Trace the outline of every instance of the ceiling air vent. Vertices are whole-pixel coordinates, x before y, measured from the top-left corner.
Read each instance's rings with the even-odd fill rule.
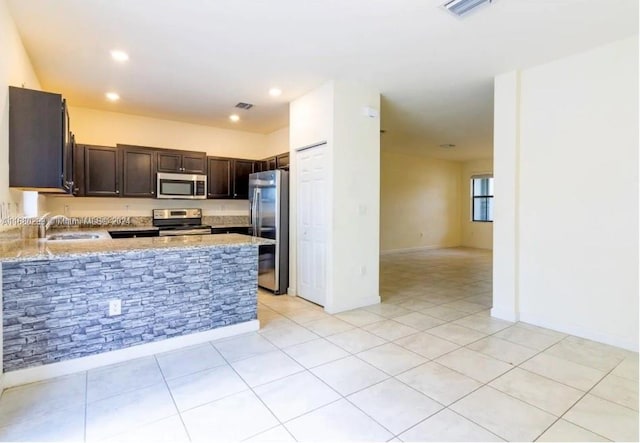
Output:
[[[461,17],[465,15],[479,7],[486,4],[490,4],[493,0],[451,0],[443,5],[443,7],[456,16]]]
[[[254,105],[249,103],[240,102],[235,105],[235,108],[244,109],[242,110],[247,110],[251,109]]]

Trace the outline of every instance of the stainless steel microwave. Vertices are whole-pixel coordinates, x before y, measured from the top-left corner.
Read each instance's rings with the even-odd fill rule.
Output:
[[[157,173],[157,198],[162,199],[206,199],[207,179],[206,175],[173,173]]]

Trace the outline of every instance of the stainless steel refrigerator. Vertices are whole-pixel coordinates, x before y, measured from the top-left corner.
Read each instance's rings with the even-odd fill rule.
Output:
[[[273,170],[250,174],[249,179],[249,194],[252,230],[252,235],[274,240],[276,244],[259,246],[259,268],[258,285],[280,295],[288,292],[289,252],[289,172],[282,170]]]

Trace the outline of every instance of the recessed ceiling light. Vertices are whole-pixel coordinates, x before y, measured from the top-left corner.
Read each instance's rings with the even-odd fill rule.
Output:
[[[123,51],[119,50],[112,50],[110,52],[113,59],[118,62],[124,62],[128,61],[129,57],[127,53]]]
[[[114,102],[119,100],[120,98],[119,94],[118,94],[115,92],[107,92],[105,95],[107,99],[108,100]]]
[[[233,122],[237,122],[241,119],[240,118],[237,114],[233,114],[229,116],[229,119]]]
[[[281,95],[282,94],[282,90],[278,88],[271,88],[269,91],[269,95],[270,95],[273,97],[277,97]]]

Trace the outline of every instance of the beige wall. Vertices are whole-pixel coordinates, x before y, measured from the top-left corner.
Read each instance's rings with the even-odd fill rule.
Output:
[[[639,334],[638,324],[638,41],[637,36],[522,71],[504,74],[496,78],[494,149],[496,198],[493,315],[523,321],[637,351]]]
[[[273,132],[267,135],[267,148],[265,157],[284,153],[289,151],[289,128],[288,126]]]
[[[83,108],[70,106],[71,127],[78,143],[114,146],[118,143],[176,149],[204,151],[211,155],[256,159],[260,159],[271,155],[268,145],[268,135],[231,130],[134,115]]]
[[[40,89],[40,84],[22,43],[19,35],[4,0],[0,0],[0,140],[0,201],[6,208],[10,203],[12,215],[22,214],[22,192],[9,189],[9,107],[8,86],[22,86],[32,89]],[[0,230],[5,229],[0,224]]]
[[[471,177],[475,175],[488,174],[493,174],[493,159],[484,159],[482,160],[475,160],[462,163],[461,186],[461,230],[461,245],[474,248],[489,249],[493,249],[493,223],[471,221],[471,210],[472,206],[471,197]]]
[[[461,163],[383,150],[381,154],[381,190],[380,195],[381,213],[381,250],[385,252],[417,248],[451,247],[461,245]]]

